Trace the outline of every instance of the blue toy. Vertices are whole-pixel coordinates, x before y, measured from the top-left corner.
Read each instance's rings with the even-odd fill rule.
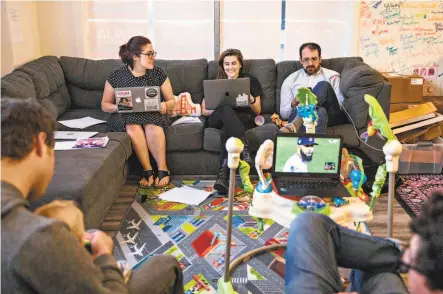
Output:
[[[351,171],[350,176],[351,182],[352,180],[353,188],[357,191],[359,191],[361,187],[367,180],[367,176],[360,170],[357,170],[355,169]]]
[[[333,200],[333,205],[336,207],[340,207],[344,205],[349,204],[349,200],[347,200],[341,197],[334,197]]]

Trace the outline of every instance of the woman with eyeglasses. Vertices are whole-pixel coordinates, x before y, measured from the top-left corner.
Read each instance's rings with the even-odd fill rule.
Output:
[[[148,188],[154,185],[157,187],[163,187],[168,185],[170,181],[170,174],[166,162],[166,142],[164,129],[170,122],[164,114],[169,110],[173,110],[175,106],[175,102],[170,81],[163,69],[154,65],[156,53],[149,39],[142,36],[136,36],[131,38],[128,42],[120,47],[119,55],[124,65],[120,66],[113,70],[106,81],[101,105],[103,111],[112,113],[111,117],[108,122],[108,131],[126,131],[130,137],[136,154],[142,165],[143,169],[140,182],[141,188]],[[157,112],[121,113],[117,115],[117,107],[114,96],[116,88],[139,87],[144,87],[147,86],[159,86],[163,102],[161,102],[161,110]],[[158,172],[155,174],[150,163],[149,152],[150,150],[158,166]]]
[[[221,193],[227,193],[229,185],[229,169],[227,165],[227,160],[226,141],[231,137],[236,137],[240,139],[244,142],[244,150],[242,154],[242,159],[247,162],[253,167],[255,161],[251,159],[245,138],[245,130],[256,127],[255,120],[256,116],[260,114],[261,110],[261,101],[260,99],[263,94],[262,88],[259,81],[254,77],[244,72],[244,67],[243,57],[241,51],[236,49],[227,49],[220,55],[217,75],[216,79],[225,79],[250,78],[250,107],[242,108],[233,108],[229,106],[222,105],[213,110],[207,110],[205,106],[205,98],[202,102],[202,112],[203,116],[209,116],[208,123],[208,127],[215,128],[222,131],[220,136],[222,145],[220,156],[219,172],[216,181],[214,185],[214,189]]]

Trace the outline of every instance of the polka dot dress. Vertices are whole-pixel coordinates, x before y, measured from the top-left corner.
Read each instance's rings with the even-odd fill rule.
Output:
[[[150,70],[146,70],[146,74],[139,77],[135,77],[130,70],[127,65],[123,65],[113,70],[107,80],[113,88],[137,87],[154,86],[161,86],[168,77],[163,69],[156,66]],[[164,128],[169,125],[169,119],[164,115],[159,112],[142,112],[140,113],[112,113],[108,122],[107,131],[123,132],[127,129],[124,127],[128,124],[137,124],[141,125],[148,124],[152,124]]]

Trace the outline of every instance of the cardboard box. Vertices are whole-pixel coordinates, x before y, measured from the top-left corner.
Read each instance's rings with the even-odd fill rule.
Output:
[[[382,73],[384,79],[392,85],[391,94],[391,103],[421,103],[423,96],[423,86],[424,80],[422,76],[416,75],[401,75],[397,73]]]
[[[410,103],[391,103],[390,106],[390,113],[392,113],[408,109],[412,108],[421,104],[417,103],[416,104]]]

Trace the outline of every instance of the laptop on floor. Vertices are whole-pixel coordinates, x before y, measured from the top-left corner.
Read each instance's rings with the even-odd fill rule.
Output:
[[[274,140],[274,153],[272,173],[274,183],[280,195],[287,196],[300,196],[313,195],[321,197],[349,197],[351,196],[340,180],[340,172],[341,154],[343,142],[342,137],[338,135],[318,134],[284,133],[276,133]]]
[[[233,108],[249,107],[250,103],[249,97],[250,97],[250,78],[238,78],[236,79],[227,79],[205,80],[203,82],[204,93],[205,101],[205,105],[206,109],[210,110],[214,110],[220,105],[225,105],[230,106]]]
[[[148,86],[146,87],[138,87],[116,88],[115,91],[115,100],[117,107],[117,112],[122,113],[145,112],[156,112],[160,111],[161,107],[161,102],[160,87],[156,86]]]

